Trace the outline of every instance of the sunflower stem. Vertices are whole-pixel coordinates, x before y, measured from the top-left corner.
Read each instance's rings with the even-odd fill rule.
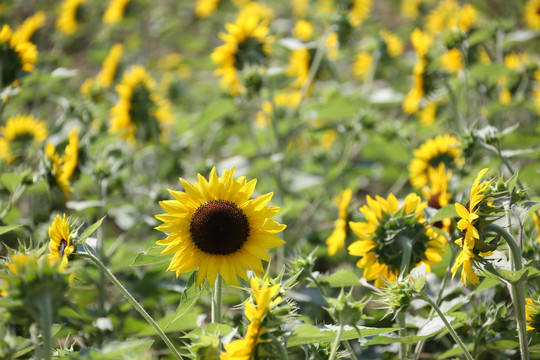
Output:
[[[510,283],[510,290],[515,310],[521,357],[522,360],[529,360],[529,355],[528,342],[526,326],[525,295],[524,285],[522,281]],[[521,250],[513,236],[504,229],[495,224],[490,224],[482,229],[482,233],[494,232],[501,236],[506,241],[510,248],[512,271],[520,271],[522,268]],[[509,213],[509,209],[507,209],[507,214]]]
[[[87,258],[93,261],[117,288],[128,300],[131,304],[145,319],[152,327],[168,347],[175,359],[179,360],[183,359],[179,352],[160,326],[157,323],[146,311],[143,307],[131,294],[105,265],[94,253],[93,249],[84,244],[86,252],[82,253],[77,253],[77,255]]]
[[[51,331],[52,321],[52,304],[51,295],[49,292],[45,292],[40,296],[39,301],[36,301],[36,304],[39,310],[39,326],[42,334],[43,340],[43,344],[40,348],[40,358],[47,360],[52,360],[52,335]]]
[[[212,313],[211,311],[212,319],[212,323],[222,323],[222,298],[223,282],[223,278],[218,273],[216,280],[213,290],[212,295]]]
[[[458,345],[462,351],[465,357],[469,360],[473,360],[473,358],[469,352],[465,345],[459,336],[448,321],[445,316],[436,303],[429,298],[424,292],[417,294],[420,298],[428,303],[437,313],[443,322],[447,329]]]
[[[401,338],[405,337],[407,332],[406,327],[406,311],[399,311],[397,315],[397,321],[399,329],[398,333]],[[400,342],[399,354],[399,358],[402,360],[406,360],[408,357],[408,346],[404,342]]]
[[[349,341],[347,340],[343,341],[343,343],[349,354],[352,360],[358,360],[358,359],[355,354],[354,355],[353,349]]]
[[[288,355],[287,351],[285,347],[277,338],[277,337],[270,333],[269,332],[269,337],[273,340],[276,345],[279,352],[279,358],[283,360],[288,360]]]
[[[98,302],[98,312],[102,317],[105,313],[105,301],[106,297],[105,282],[105,274],[101,271],[98,282],[99,289]],[[105,214],[106,199],[107,184],[106,180],[102,179],[98,182],[100,189],[100,197],[99,199],[101,203],[100,212],[100,218],[104,218]],[[96,248],[98,256],[105,261],[104,240],[103,228],[101,225],[97,230],[97,237]]]
[[[337,350],[341,341],[341,337],[343,332],[344,326],[344,324],[342,320],[342,312],[340,312],[339,315],[339,322],[340,324],[337,335],[333,343],[331,351],[329,358],[329,360],[336,360]]]

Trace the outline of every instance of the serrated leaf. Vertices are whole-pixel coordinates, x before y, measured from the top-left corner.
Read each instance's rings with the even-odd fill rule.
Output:
[[[339,287],[356,286],[360,284],[358,277],[351,271],[342,269],[333,274],[326,276],[322,276],[321,280],[327,283],[332,287]]]
[[[429,221],[431,224],[444,220],[442,219],[459,217],[454,204],[452,204],[444,207],[438,210]]]
[[[505,280],[511,283],[518,283],[533,278],[540,276],[540,270],[532,267],[526,267],[518,271],[514,271],[500,268],[496,268],[490,263],[485,265],[483,270],[479,271],[479,274],[485,276],[500,280],[501,279]]]
[[[105,218],[105,216],[90,226],[84,231],[80,237],[80,241],[84,241],[97,230],[102,223]]]
[[[150,250],[143,252],[139,252],[134,260],[130,266],[141,266],[158,264],[167,262],[171,260],[174,254],[161,255],[161,251],[165,248],[160,246],[155,246],[150,248]]]
[[[170,324],[180,319],[190,311],[195,305],[199,299],[201,295],[201,288],[196,284],[197,276],[197,272],[193,272],[188,281],[186,289],[182,293],[179,305],[176,311],[166,327],[169,327]]]
[[[12,225],[0,226],[0,235],[7,233],[16,229],[22,226],[23,225],[18,224],[16,225]]]
[[[287,347],[298,346],[298,345],[324,343],[329,343],[333,341],[337,335],[339,325],[316,326],[304,324],[295,329],[287,341]],[[349,340],[361,337],[367,337],[396,331],[396,328],[376,328],[359,326],[360,333],[352,327],[347,325],[342,333],[341,340]]]

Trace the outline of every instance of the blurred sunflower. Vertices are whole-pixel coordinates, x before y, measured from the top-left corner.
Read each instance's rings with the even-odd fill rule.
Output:
[[[460,143],[458,139],[450,135],[446,134],[444,135],[439,135],[433,139],[429,139],[417,149],[414,152],[414,157],[408,167],[409,171],[409,178],[413,187],[419,189],[428,183],[428,168],[438,168],[439,164],[444,164],[447,170],[451,170],[457,166],[463,164],[464,160],[461,156]]]
[[[286,75],[292,77],[296,78],[291,86],[296,89],[300,89],[304,85],[308,78],[311,63],[312,59],[312,55],[310,49],[304,48],[293,50],[289,58],[289,62],[285,71]]]
[[[531,298],[526,298],[526,308],[525,306],[526,311],[527,331],[533,331],[540,334],[540,302]]]
[[[401,11],[404,16],[413,19],[417,17],[421,14],[425,14],[431,5],[435,0],[408,0],[401,2]]]
[[[354,60],[352,67],[352,74],[356,77],[361,81],[365,81],[367,76],[371,68],[373,61],[373,57],[371,53],[366,51],[361,51],[355,55]]]
[[[123,17],[124,17],[125,9],[128,4],[132,0],[110,0],[108,6],[103,15],[102,19],[104,24],[116,24],[122,21]]]
[[[155,82],[142,66],[133,66],[123,74],[121,83],[116,86],[116,90],[119,95],[118,103],[110,110],[111,118],[109,133],[121,133],[122,137],[131,143],[135,143],[137,139],[143,141],[156,140],[165,134],[165,126],[172,122],[173,115],[170,112],[170,105],[168,101],[160,96],[155,90]]]
[[[528,0],[524,6],[523,11],[524,18],[525,22],[529,28],[536,29],[540,29],[540,0]]]
[[[255,1],[248,1],[241,6],[239,6],[240,10],[238,14],[237,18],[248,17],[254,16],[259,18],[261,22],[267,24],[275,18],[275,14],[274,10],[263,3]]]
[[[533,219],[537,229],[537,242],[540,243],[540,219],[537,214],[537,212],[534,212],[533,215]]]
[[[35,14],[24,21],[24,22],[19,28],[15,30],[14,35],[20,41],[25,42],[29,42],[36,31],[41,28],[45,24],[46,16],[43,11],[40,11]]]
[[[61,6],[60,13],[58,18],[56,22],[56,28],[64,35],[70,35],[76,32],[80,27],[84,11],[83,6],[86,0],[64,0]]]
[[[334,201],[338,207],[338,219],[334,223],[334,230],[330,236],[326,239],[326,243],[328,247],[328,254],[332,256],[337,253],[338,250],[343,250],[345,246],[345,243],[347,231],[347,222],[349,215],[348,211],[348,207],[352,197],[352,190],[348,188],[342,191],[341,191],[339,195],[334,198]]]
[[[69,226],[64,213],[62,218],[58,214],[50,226],[48,231],[50,239],[48,259],[53,262],[60,262],[60,271],[64,271],[67,267],[68,261],[68,256],[74,252],[74,247],[71,242],[71,238]]]
[[[34,71],[34,65],[37,59],[37,54],[38,54],[36,46],[30,42],[22,40],[20,34],[16,36],[13,32],[9,25],[5,24],[0,31],[0,63],[2,64],[1,75],[1,87],[3,88],[12,84],[17,85],[17,80],[21,78],[24,74]]]
[[[443,207],[448,205],[451,198],[451,196],[448,192],[448,186],[452,173],[451,171],[446,171],[445,164],[440,163],[437,168],[428,168],[428,184],[422,188],[423,197],[427,200],[429,208],[440,209]],[[452,219],[448,218],[442,220],[441,225],[433,224],[443,229],[444,231],[449,232]]]
[[[399,37],[387,30],[381,30],[381,37],[385,44],[387,53],[392,57],[397,57],[403,53],[403,42]]]
[[[122,43],[117,43],[112,46],[106,58],[103,62],[101,71],[97,76],[95,81],[91,78],[87,78],[80,88],[80,92],[84,95],[89,95],[94,85],[98,85],[102,87],[108,88],[112,84],[114,80],[117,76],[119,63],[124,51],[124,47]]]
[[[56,151],[55,146],[48,142],[45,149],[45,154],[51,162],[52,168],[51,170],[56,182],[68,199],[73,189],[70,184],[70,181],[78,165],[79,140],[77,128],[73,128],[69,134],[68,139],[68,144],[65,148],[65,154],[61,157]]]
[[[32,147],[44,141],[48,135],[48,130],[45,122],[35,118],[30,115],[17,115],[8,119],[5,126],[0,128],[0,159],[5,159],[8,164],[25,156],[30,156],[32,152]]]
[[[372,0],[352,0],[347,2],[351,3],[350,4],[348,10],[349,22],[353,27],[359,26],[368,16],[372,6]]]
[[[419,109],[420,103],[426,92],[430,90],[429,82],[427,80],[425,72],[428,62],[426,56],[429,49],[433,41],[433,37],[417,28],[411,33],[410,40],[417,54],[418,59],[413,69],[413,84],[411,89],[407,94],[402,105],[403,111],[408,114],[416,113]]]
[[[280,283],[269,287],[269,280],[265,279],[263,283],[256,277],[252,277],[250,281],[252,291],[253,303],[246,300],[244,312],[249,322],[244,339],[235,340],[224,346],[226,352],[220,355],[220,360],[250,360],[257,357],[257,345],[268,341],[261,338],[267,331],[264,326],[264,321],[267,314],[281,302],[281,297],[276,295],[280,288]]]
[[[195,3],[195,10],[194,8],[195,13],[198,18],[206,18],[213,14],[216,11],[219,4],[220,0],[196,0]]]
[[[307,15],[310,3],[311,0],[293,0],[290,2],[292,7],[293,16],[297,18],[305,18]]]
[[[459,70],[463,70],[464,67],[460,51],[456,48],[452,48],[445,53],[441,55],[440,59],[442,68],[449,72],[454,73],[458,72]]]
[[[439,263],[442,259],[440,254],[445,252],[444,247],[445,239],[426,223],[423,213],[427,203],[422,201],[418,195],[411,193],[405,198],[401,207],[393,194],[389,195],[387,199],[377,196],[375,200],[368,195],[366,199],[368,203],[359,209],[366,217],[366,222],[349,222],[350,229],[361,238],[349,246],[348,250],[351,255],[362,256],[356,265],[364,270],[363,276],[367,280],[375,280],[375,286],[384,287],[384,281],[396,281],[397,277],[402,266],[403,242],[409,241],[412,250],[407,268],[411,269],[424,262],[428,271],[430,271],[430,265]]]
[[[419,111],[418,118],[420,123],[424,125],[430,125],[434,123],[436,119],[438,104],[437,102],[433,101],[425,104],[423,108]]]
[[[293,36],[303,41],[310,41],[312,37],[313,33],[313,28],[312,24],[308,21],[303,19],[297,21],[293,30],[292,31]]]
[[[216,48],[211,55],[211,59],[217,67],[214,73],[222,78],[221,83],[223,87],[228,89],[232,95],[237,95],[246,91],[238,76],[238,71],[243,70],[249,66],[264,66],[267,58],[270,52],[270,44],[274,38],[268,35],[269,29],[265,21],[263,21],[257,16],[252,16],[239,16],[235,22],[226,24],[227,33],[220,33],[219,36],[224,42],[224,44]]]
[[[275,206],[267,206],[274,193],[269,193],[250,200],[256,185],[256,179],[247,182],[245,177],[233,179],[234,169],[224,170],[221,177],[217,177],[217,171],[213,167],[208,181],[198,173],[198,182],[192,183],[179,178],[186,192],[168,190],[176,200],[161,201],[160,205],[167,213],[155,216],[164,223],[155,229],[169,233],[166,239],[158,241],[157,244],[167,246],[161,254],[175,254],[167,270],[175,271],[177,275],[198,269],[198,286],[206,279],[212,287],[219,273],[227,284],[237,285],[237,275],[247,281],[246,270],[251,270],[260,275],[264,272],[261,260],[269,261],[270,257],[265,249],[276,248],[285,242],[274,235],[287,227],[269,218],[281,209]]]

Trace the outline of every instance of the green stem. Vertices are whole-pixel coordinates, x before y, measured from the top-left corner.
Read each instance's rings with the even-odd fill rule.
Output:
[[[354,355],[353,349],[349,341],[347,340],[346,340],[342,342],[349,353],[352,360],[358,360],[358,359],[355,354]]]
[[[218,274],[214,287],[212,290],[212,310],[211,314],[212,318],[212,323],[222,323],[222,299],[223,281],[222,277]]]
[[[429,304],[437,313],[445,325],[447,329],[458,345],[461,349],[465,357],[469,360],[473,360],[473,358],[469,352],[465,345],[459,336],[448,321],[436,303],[431,300],[425,293],[420,293],[418,296]]]
[[[37,302],[37,306],[39,310],[39,324],[43,339],[43,345],[41,348],[41,353],[42,359],[48,360],[52,360],[52,335],[51,331],[52,321],[52,302],[50,293],[46,292],[40,298]]]
[[[273,334],[269,333],[270,338],[274,341],[272,342],[277,346],[279,353],[279,358],[284,360],[288,360],[288,355],[287,351],[285,347]]]
[[[400,311],[397,315],[397,321],[399,329],[398,333],[401,338],[405,337],[407,332],[406,327],[406,311]],[[404,342],[400,342],[399,354],[399,358],[402,360],[406,360],[408,356],[408,346]]]
[[[86,253],[77,253],[80,257],[85,257],[93,261],[117,288],[128,300],[131,304],[145,319],[152,327],[168,347],[175,359],[181,360],[182,357],[176,348],[158,324],[146,311],[142,306],[120,282],[98,257],[93,254],[93,250],[89,251],[85,244]]]
[[[342,314],[340,311],[339,320],[340,326],[336,337],[333,343],[330,355],[329,360],[334,360],[336,359],[337,351],[338,347],[339,349],[340,340],[343,332],[344,326],[342,319]]]
[[[98,312],[100,316],[104,316],[105,312],[106,289],[105,284],[105,275],[102,271],[99,276],[98,285],[99,290],[98,297]],[[96,248],[98,256],[106,263],[106,260],[104,248],[104,237],[103,228],[101,225],[97,230],[97,237]],[[106,186],[106,180],[102,179],[98,182],[100,195],[99,199],[102,204],[100,208],[100,218],[103,218],[105,216],[105,212],[106,200],[105,202],[107,184]]]

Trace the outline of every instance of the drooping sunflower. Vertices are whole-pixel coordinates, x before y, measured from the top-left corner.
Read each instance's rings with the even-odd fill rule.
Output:
[[[131,0],[110,0],[107,8],[103,15],[103,24],[114,24],[118,23],[123,19],[126,7]]]
[[[34,65],[37,59],[38,52],[36,46],[30,42],[22,40],[21,36],[14,34],[9,25],[5,24],[0,31],[0,61],[2,64],[1,76],[2,74],[1,88],[14,84],[16,85],[18,80],[26,73],[34,71]]]
[[[235,22],[226,24],[227,33],[220,33],[219,36],[224,42],[224,44],[216,48],[211,55],[211,59],[217,67],[215,74],[222,77],[221,82],[222,87],[227,88],[232,95],[237,95],[245,91],[237,72],[249,66],[264,66],[267,58],[270,53],[270,45],[274,38],[268,35],[269,29],[267,25],[267,21],[263,21],[259,16],[253,15],[247,16],[239,16]]]
[[[352,190],[348,188],[342,191],[341,191],[339,195],[334,198],[334,201],[338,207],[338,218],[334,224],[334,230],[330,236],[326,239],[326,243],[328,247],[328,254],[332,256],[337,253],[338,250],[343,250],[345,246],[346,235],[347,231],[347,222],[349,214],[347,209],[352,197]]]
[[[18,40],[24,42],[30,42],[32,37],[37,30],[41,28],[45,24],[46,16],[42,10],[25,20],[23,24],[19,28],[15,30],[14,35],[16,37],[18,37]]]
[[[198,173],[198,182],[192,183],[180,178],[185,192],[168,190],[175,199],[162,201],[160,205],[167,213],[155,216],[164,223],[156,228],[169,234],[166,239],[158,241],[157,244],[167,246],[161,254],[175,254],[167,270],[175,271],[177,275],[198,269],[197,283],[201,284],[206,278],[212,287],[219,273],[227,284],[237,284],[237,276],[247,280],[246,270],[251,270],[260,275],[264,272],[261,260],[269,261],[270,257],[265,249],[275,248],[285,243],[275,235],[285,229],[285,225],[280,224],[270,218],[281,209],[276,206],[267,206],[274,193],[269,193],[250,200],[256,184],[256,179],[247,182],[245,176],[233,180],[234,169],[224,170],[221,177],[217,176],[216,168],[212,168],[208,181]]]
[[[79,143],[78,132],[77,128],[73,128],[69,134],[68,139],[68,144],[65,148],[64,155],[60,156],[56,151],[55,146],[48,142],[45,149],[45,154],[52,164],[52,174],[54,177],[56,182],[63,192],[66,197],[69,198],[71,192],[73,192],[70,182],[77,167],[78,163]]]
[[[61,6],[60,13],[58,18],[56,22],[56,28],[64,35],[71,35],[75,33],[81,26],[82,16],[84,11],[83,6],[86,0],[64,0]]]
[[[440,254],[445,252],[444,248],[445,238],[441,236],[430,226],[426,222],[423,213],[427,203],[422,201],[418,195],[411,193],[405,198],[401,207],[393,194],[389,195],[387,199],[378,196],[374,199],[367,195],[367,204],[360,208],[366,219],[364,222],[349,222],[350,229],[361,238],[349,246],[348,251],[352,255],[361,257],[356,266],[364,269],[363,277],[367,280],[375,280],[375,286],[384,287],[384,281],[395,281],[402,267],[403,247],[402,241],[410,241],[411,253],[408,268],[411,269],[424,262],[428,271],[430,271],[430,265],[439,263],[442,259]]]
[[[458,165],[463,164],[464,160],[461,156],[460,143],[457,138],[447,134],[443,135],[439,135],[432,139],[428,139],[427,141],[414,151],[414,157],[408,167],[409,171],[409,178],[413,187],[419,189],[428,183],[428,169],[431,168],[437,169],[440,163],[444,164],[447,170],[453,169]]]
[[[33,146],[41,143],[48,137],[48,130],[45,122],[38,119],[30,115],[17,115],[8,119],[5,126],[0,128],[0,159],[5,159],[8,164],[24,156],[30,156]]]
[[[64,271],[67,267],[68,261],[68,256],[74,252],[74,247],[71,241],[70,229],[64,213],[62,218],[59,214],[56,216],[48,231],[50,239],[48,259],[53,262],[60,262],[60,271]]]
[[[156,85],[154,80],[146,71],[142,66],[133,66],[124,73],[121,83],[116,86],[116,90],[119,95],[119,102],[110,110],[111,118],[109,133],[122,133],[122,137],[133,144],[137,139],[142,141],[155,140],[166,133],[166,125],[172,122],[173,117],[170,111],[170,105],[168,101],[162,97],[155,91]]]
[[[530,298],[526,298],[526,305],[525,309],[526,311],[527,331],[533,331],[540,334],[540,301]]]
[[[525,22],[529,28],[536,29],[540,29],[540,0],[528,0],[523,9],[523,13]]]

